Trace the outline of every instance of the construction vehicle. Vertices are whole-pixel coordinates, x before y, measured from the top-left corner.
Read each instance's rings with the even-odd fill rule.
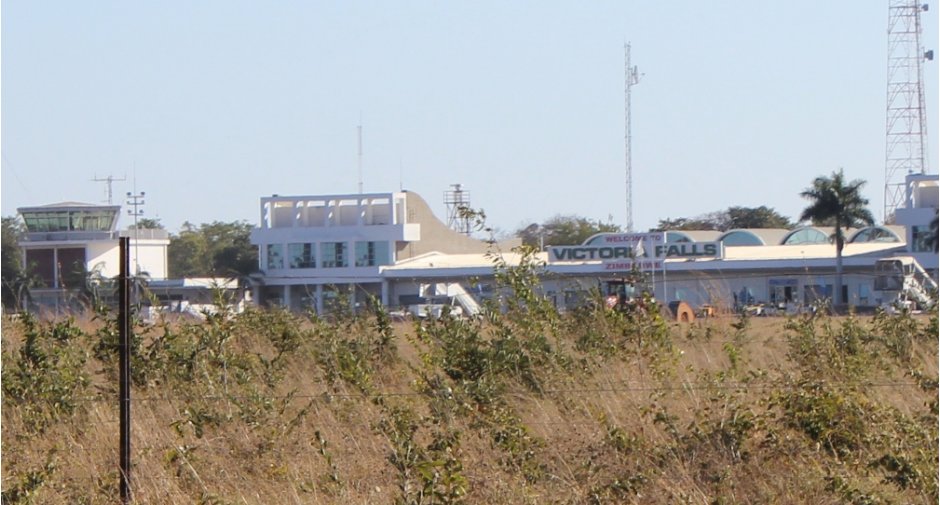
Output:
[[[641,275],[633,275],[623,278],[604,281],[605,304],[608,309],[628,312],[626,311],[648,310],[651,306],[655,307],[655,300],[652,287]],[[673,301],[663,308],[663,316],[681,322],[693,322],[696,314],[689,304],[683,301]]]

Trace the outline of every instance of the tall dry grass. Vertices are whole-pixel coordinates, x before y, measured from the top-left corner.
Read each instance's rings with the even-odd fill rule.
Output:
[[[937,503],[937,317],[933,316],[750,318],[722,317],[689,324],[668,323],[655,309],[624,314],[589,309],[558,315],[516,285],[516,298],[483,319],[392,323],[382,311],[330,321],[256,309],[233,318],[164,322],[136,328],[132,414],[133,495],[135,503],[737,503]],[[3,320],[2,482],[4,503],[117,503],[118,420],[114,323],[107,315],[55,321]]]

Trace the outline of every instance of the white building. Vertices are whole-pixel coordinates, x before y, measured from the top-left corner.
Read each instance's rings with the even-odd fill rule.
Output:
[[[168,270],[167,249],[170,240],[165,230],[117,230],[121,206],[66,202],[56,204],[18,209],[27,231],[19,240],[25,267],[41,282],[41,287],[31,290],[34,302],[44,305],[56,305],[69,291],[83,287],[89,274],[111,279],[119,274],[119,237],[130,237],[130,273],[145,273],[152,279],[166,279]]]
[[[294,196],[275,196],[261,198],[261,225],[252,232],[252,243],[258,245],[261,274],[254,298],[262,303],[279,304],[296,309],[314,308],[320,313],[334,303],[364,304],[370,295],[394,307],[402,295],[418,295],[424,278],[406,284],[390,273],[397,265],[428,254],[475,254],[480,258],[488,249],[490,244],[453,231],[437,219],[421,196],[410,192],[344,195]],[[517,240],[503,247],[519,245]]]
[[[270,197],[261,198],[261,226],[252,232],[252,243],[259,246],[260,267],[254,299],[262,303],[283,305],[296,310],[329,310],[332,303],[362,305],[370,295],[392,308],[424,303],[436,296],[458,301],[468,310],[491,292],[495,252],[509,265],[519,264],[520,255],[510,251],[516,243],[488,244],[453,231],[435,217],[425,201],[413,192],[371,194]],[[660,235],[663,249],[638,260],[652,278],[656,298],[665,302],[686,301],[694,306],[709,305],[730,307],[758,303],[782,307],[804,306],[832,296],[835,283],[835,246],[829,242],[830,228],[802,227],[792,230],[752,230],[669,232]],[[920,238],[937,212],[936,176],[913,176],[908,209],[897,211],[899,226],[879,226],[847,231],[849,239],[844,250],[843,300],[856,307],[871,307],[891,302],[916,281],[920,296],[935,285],[937,254],[925,250],[912,236]],[[586,291],[624,276],[633,264],[609,251],[608,259],[586,253],[592,248],[604,248],[604,241],[632,240],[637,234],[598,235],[570,255],[541,252],[534,259],[545,264],[541,288],[562,309],[581,302]],[[904,258],[900,281],[876,283],[877,276],[885,274],[884,259]],[[913,276],[920,264],[930,269],[930,275]]]
[[[938,262],[938,255],[934,245],[929,242],[931,221],[937,217],[938,203],[940,196],[938,189],[938,174],[911,174],[906,176],[906,188],[904,206],[895,211],[895,222],[905,228],[906,250],[924,268],[932,273],[933,277],[937,278]]]

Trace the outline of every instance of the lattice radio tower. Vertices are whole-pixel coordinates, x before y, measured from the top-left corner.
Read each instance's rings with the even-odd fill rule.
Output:
[[[448,222],[448,227],[458,232],[468,236],[472,234],[471,217],[466,211],[470,208],[470,192],[463,190],[461,184],[452,184],[450,190],[444,192],[444,202],[447,206]]]
[[[634,231],[633,216],[632,210],[633,206],[632,175],[632,141],[631,118],[631,88],[639,82],[640,74],[638,74],[637,67],[631,65],[630,52],[630,43],[624,44],[625,58],[625,138],[626,178],[626,231],[630,232]]]
[[[888,51],[886,117],[886,145],[884,211],[883,218],[886,222],[891,219],[896,209],[903,204],[905,196],[904,178],[909,173],[923,173],[929,170],[926,154],[927,124],[923,79],[923,61],[933,59],[933,51],[925,51],[921,45],[921,11],[927,11],[928,6],[915,0],[889,0]]]

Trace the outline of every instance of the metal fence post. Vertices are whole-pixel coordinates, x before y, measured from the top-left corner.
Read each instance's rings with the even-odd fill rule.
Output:
[[[131,502],[130,481],[131,474],[130,447],[130,312],[129,281],[129,237],[120,237],[119,242],[120,265],[119,282],[119,356],[120,436],[120,494],[122,503],[126,504]]]

